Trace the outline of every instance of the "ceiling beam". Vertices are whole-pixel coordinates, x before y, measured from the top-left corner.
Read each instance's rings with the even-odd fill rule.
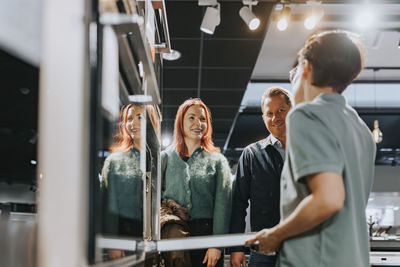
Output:
[[[400,83],[400,79],[381,80],[378,79],[380,78],[376,78],[375,81],[371,78],[371,80],[364,80],[366,79],[360,80],[356,80],[351,83],[367,83],[365,84],[374,83],[391,84],[395,84]],[[290,81],[289,80],[281,79],[253,79],[249,81],[251,82],[249,83],[290,83]]]
[[[306,4],[308,0],[258,0],[258,2],[274,3],[279,4]],[[359,4],[361,0],[323,0],[322,3],[325,4]],[[368,4],[400,4],[400,0],[370,0]],[[166,2],[198,2],[198,0],[166,0]],[[242,0],[218,0],[218,2],[242,2]]]
[[[338,22],[353,21],[354,19],[354,14],[326,14],[322,17],[321,21],[324,22]],[[400,15],[392,15],[388,14],[379,18],[380,23],[381,22],[399,22],[400,20]],[[302,21],[307,17],[307,13],[297,13],[295,14],[291,14],[290,17],[290,21]],[[273,21],[277,21],[279,19],[280,15],[281,14],[274,14],[273,17]]]

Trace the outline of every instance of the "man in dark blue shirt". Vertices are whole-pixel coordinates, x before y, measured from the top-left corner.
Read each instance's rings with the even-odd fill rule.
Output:
[[[250,199],[250,219],[251,231],[259,231],[265,228],[270,228],[279,223],[280,217],[279,204],[280,198],[280,177],[285,157],[286,135],[286,116],[292,106],[292,98],[291,93],[284,89],[279,87],[271,87],[265,91],[261,102],[262,116],[266,126],[270,134],[267,138],[251,144],[245,148],[239,160],[234,186],[233,197],[232,212],[230,224],[230,233],[243,233],[245,230],[245,224],[246,210],[248,206],[248,202]],[[256,267],[261,266],[266,267],[275,266],[276,256],[268,256],[251,251],[249,267]],[[244,251],[244,247],[236,247],[231,249],[231,265],[234,267],[246,266]]]

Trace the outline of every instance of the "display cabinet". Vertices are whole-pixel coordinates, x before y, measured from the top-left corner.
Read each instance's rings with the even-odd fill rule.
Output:
[[[152,266],[156,252],[135,252],[129,242],[151,241],[160,239],[159,218],[161,188],[160,181],[160,162],[161,114],[160,110],[162,86],[162,54],[170,51],[167,20],[164,1],[135,1],[131,0],[121,1],[102,0],[98,2],[94,0],[92,4],[91,19],[89,30],[89,60],[91,64],[90,83],[91,92],[90,139],[89,233],[88,257],[90,263],[104,265],[125,263]]]

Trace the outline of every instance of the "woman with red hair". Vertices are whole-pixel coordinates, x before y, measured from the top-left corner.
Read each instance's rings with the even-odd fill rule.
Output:
[[[143,106],[130,105],[122,106],[120,116],[120,121],[117,134],[115,135],[116,141],[110,148],[111,153],[106,159],[103,166],[101,184],[104,202],[103,206],[104,210],[103,215],[104,233],[109,235],[129,237],[142,237],[143,233],[143,221],[142,217],[143,211],[143,191],[142,172],[140,169],[140,153],[141,141],[140,137],[141,131],[140,123],[144,110]],[[110,259],[114,259],[124,256],[123,250],[109,250],[108,254]]]
[[[179,108],[175,119],[174,136],[174,142],[171,147],[162,152],[163,199],[173,200],[186,209],[189,215],[188,225],[191,236],[222,234],[227,234],[229,227],[231,200],[231,175],[228,162],[214,145],[212,138],[211,114],[206,105],[199,98],[186,100]],[[219,260],[223,251],[215,247],[204,250],[198,250],[190,251],[191,266],[223,266],[223,259]]]

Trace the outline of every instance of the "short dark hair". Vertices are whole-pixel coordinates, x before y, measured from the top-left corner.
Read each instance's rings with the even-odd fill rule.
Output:
[[[338,30],[327,31],[312,35],[306,42],[304,46],[298,53],[298,57],[299,63],[306,59],[310,62],[313,72],[313,77],[312,85],[320,87],[327,86],[331,86],[337,93],[342,93],[346,88],[359,74],[363,68],[364,63],[363,56],[363,48],[358,38],[355,34],[349,32]]]
[[[284,95],[286,103],[291,109],[293,100],[291,99],[293,98],[291,93],[287,90],[283,88],[278,86],[274,86],[267,89],[264,93],[262,97],[261,103],[261,107],[263,114],[264,112],[264,103],[266,98],[270,98],[274,96]]]

